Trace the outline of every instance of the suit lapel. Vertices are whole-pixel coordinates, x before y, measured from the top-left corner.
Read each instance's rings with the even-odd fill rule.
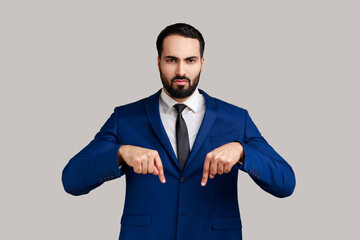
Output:
[[[190,164],[193,160],[207,136],[211,128],[215,121],[217,115],[218,109],[218,107],[215,101],[210,96],[206,94],[203,90],[199,89],[200,93],[203,94],[205,101],[206,108],[203,120],[201,124],[200,128],[198,132],[193,146],[191,151],[184,168],[184,171],[188,168]]]
[[[159,106],[159,99],[161,91],[161,88],[158,92],[149,97],[145,103],[145,110],[149,120],[150,124],[153,129],[155,134],[159,141],[167,152],[171,159],[178,168],[181,169],[173,149],[167,134],[163,125],[160,117]]]

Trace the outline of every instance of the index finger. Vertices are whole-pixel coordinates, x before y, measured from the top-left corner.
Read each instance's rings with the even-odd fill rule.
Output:
[[[210,160],[208,156],[208,154],[205,159],[203,169],[203,173],[201,183],[202,186],[205,186],[207,182],[210,169]]]
[[[162,183],[165,183],[166,181],[164,174],[164,172],[162,162],[157,152],[155,155],[155,165],[157,168],[159,172],[159,178]]]

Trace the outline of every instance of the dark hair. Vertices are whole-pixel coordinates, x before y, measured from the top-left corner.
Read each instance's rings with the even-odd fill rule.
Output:
[[[204,48],[205,46],[205,42],[202,35],[197,29],[192,26],[188,24],[182,23],[175,23],[177,24],[170,25],[161,31],[157,38],[156,45],[158,53],[158,55],[160,58],[163,50],[163,42],[166,37],[170,35],[179,35],[184,37],[196,39],[199,41],[200,45],[200,56],[203,57]]]

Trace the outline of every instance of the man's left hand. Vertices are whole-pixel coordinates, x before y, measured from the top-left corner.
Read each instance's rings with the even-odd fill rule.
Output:
[[[202,187],[206,185],[209,174],[212,180],[216,174],[221,174],[230,172],[232,167],[240,160],[242,161],[244,153],[243,154],[243,149],[242,145],[238,142],[232,142],[223,145],[213,150],[207,154],[205,160],[203,169],[203,173],[201,183]]]

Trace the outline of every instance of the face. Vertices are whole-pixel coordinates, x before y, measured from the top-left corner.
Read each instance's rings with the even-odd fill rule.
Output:
[[[200,42],[196,39],[188,38],[178,35],[170,35],[165,38],[163,42],[163,50],[160,58],[158,58],[158,65],[162,82],[166,93],[178,102],[183,102],[192,94],[197,87],[202,69],[203,69],[204,59],[200,57]]]

